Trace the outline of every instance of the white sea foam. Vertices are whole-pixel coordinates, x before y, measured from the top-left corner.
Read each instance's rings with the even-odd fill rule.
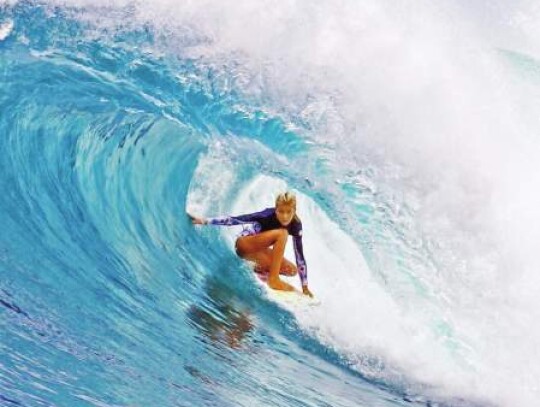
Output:
[[[0,41],[2,41],[6,39],[11,33],[13,29],[14,25],[13,21],[11,20],[7,20],[7,21],[0,23]]]

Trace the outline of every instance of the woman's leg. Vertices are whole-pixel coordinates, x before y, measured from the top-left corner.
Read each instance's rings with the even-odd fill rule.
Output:
[[[256,263],[255,270],[258,273],[269,273],[272,259],[272,249],[268,249],[268,248],[255,253],[248,254],[243,257],[244,259],[252,261]],[[290,261],[283,257],[279,274],[287,276],[293,276],[297,274],[297,267]]]
[[[274,289],[290,291],[295,290],[292,286],[284,282],[279,279],[279,272],[283,258],[284,250],[287,242],[288,234],[287,229],[275,229],[254,235],[241,237],[236,240],[236,252],[240,257],[248,259],[253,259],[254,253],[260,252],[273,246],[269,272],[268,285]]]
[[[287,233],[286,229],[275,229],[252,235],[244,236],[239,237],[236,241],[236,252],[240,257],[244,258],[246,255],[255,253],[267,249],[275,244],[276,241],[284,234],[283,231]]]
[[[272,288],[282,290],[291,291],[295,289],[288,284],[280,280],[279,276],[279,272],[281,265],[288,236],[288,231],[285,229],[278,229],[279,233],[275,242],[272,249],[273,253],[268,280],[268,285]]]

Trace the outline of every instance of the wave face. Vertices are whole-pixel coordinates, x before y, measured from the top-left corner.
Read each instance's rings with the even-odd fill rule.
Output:
[[[11,406],[215,406],[534,406],[540,399],[537,379],[540,375],[537,241],[540,236],[537,151],[539,62],[532,56],[540,50],[534,39],[534,7],[525,2],[508,5],[417,2],[414,10],[385,1],[293,2],[246,1],[232,7],[212,0],[178,5],[174,2],[5,2],[0,7],[0,325],[0,404]],[[185,215],[186,210],[205,216],[245,213],[271,206],[275,195],[288,188],[297,193],[311,288],[323,303],[316,307],[289,306],[271,301],[255,285],[248,266],[233,255],[234,228],[193,227]]]

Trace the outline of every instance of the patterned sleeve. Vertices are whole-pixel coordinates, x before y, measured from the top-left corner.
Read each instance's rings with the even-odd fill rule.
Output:
[[[301,281],[302,286],[307,286],[307,267],[305,259],[303,252],[302,235],[302,231],[301,228],[297,235],[293,236],[293,240],[294,250],[296,261],[298,273]]]
[[[273,208],[268,208],[259,212],[241,215],[235,216],[230,216],[211,218],[206,218],[207,224],[214,225],[220,225],[227,226],[240,225],[248,223],[252,223],[257,222],[262,218],[266,217],[269,213],[273,213]]]

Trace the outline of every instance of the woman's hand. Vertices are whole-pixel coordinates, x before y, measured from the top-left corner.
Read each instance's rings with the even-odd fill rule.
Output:
[[[188,213],[187,214],[188,216],[191,220],[193,225],[194,224],[206,224],[206,220],[203,218],[198,218]]]
[[[314,296],[310,291],[307,285],[303,285],[302,287],[302,291],[304,295],[308,295],[309,297],[313,298]]]

